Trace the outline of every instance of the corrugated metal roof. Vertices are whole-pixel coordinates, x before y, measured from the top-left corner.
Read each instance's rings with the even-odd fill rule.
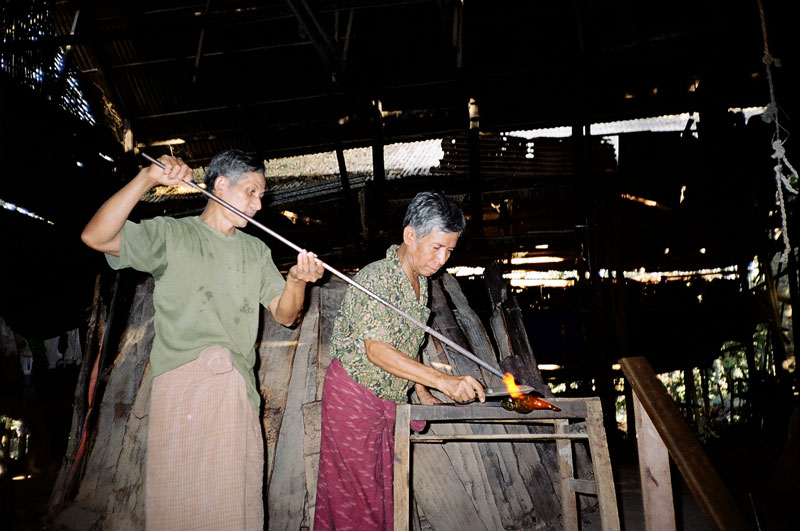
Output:
[[[384,164],[387,180],[410,175],[429,175],[432,168],[438,166],[444,154],[441,145],[441,139],[391,144],[384,147]],[[265,174],[268,178],[277,179],[339,175],[339,165],[334,151],[272,159],[265,164]],[[372,148],[366,147],[343,150],[348,175],[366,174],[371,175],[373,170]]]

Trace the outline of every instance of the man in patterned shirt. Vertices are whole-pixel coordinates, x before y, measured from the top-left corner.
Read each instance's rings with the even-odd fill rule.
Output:
[[[470,375],[449,375],[418,362],[418,352],[426,333],[402,316],[357,289],[349,287],[337,314],[331,340],[332,363],[328,369],[323,387],[321,444],[314,530],[375,529],[391,529],[393,524],[393,432],[396,404],[405,402],[412,382],[421,404],[432,404],[440,402],[427,389],[432,386],[458,402],[485,398],[483,387]],[[438,193],[422,192],[413,199],[407,210],[403,224],[403,242],[388,249],[385,258],[367,265],[354,277],[362,286],[423,322],[428,320],[428,278],[439,270],[449,258],[465,225],[463,214],[455,203]]]

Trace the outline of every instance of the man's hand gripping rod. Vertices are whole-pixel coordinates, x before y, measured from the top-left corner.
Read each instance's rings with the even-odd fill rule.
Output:
[[[320,261],[323,268],[407,319],[427,333],[435,337],[455,350],[502,379],[504,374],[462,347],[412,316],[379,296],[324,262]],[[298,252],[302,253],[303,249],[296,245],[213,194],[192,181],[183,181],[189,186],[197,190],[206,196],[265,232]],[[142,152],[143,157],[163,169],[165,168],[161,162]]]

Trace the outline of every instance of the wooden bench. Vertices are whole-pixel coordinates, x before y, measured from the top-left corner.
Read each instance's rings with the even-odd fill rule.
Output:
[[[613,531],[620,528],[613,477],[599,398],[565,398],[548,400],[562,409],[558,412],[547,410],[537,410],[524,414],[508,411],[496,404],[448,405],[427,406],[412,404],[404,404],[397,407],[395,428],[394,483],[394,527],[396,531],[409,530],[411,491],[409,481],[411,470],[411,443],[483,442],[527,442],[556,441],[561,487],[563,529],[570,531],[579,530],[576,494],[597,495],[603,529]],[[515,433],[439,435],[411,434],[410,424],[411,420],[425,420],[429,422],[457,424],[465,423],[552,424],[553,433]],[[575,478],[571,442],[576,440],[588,440],[595,480]],[[578,419],[585,422],[586,433],[569,431],[569,419]]]

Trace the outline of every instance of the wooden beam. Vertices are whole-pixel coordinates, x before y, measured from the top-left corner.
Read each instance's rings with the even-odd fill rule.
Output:
[[[480,142],[480,132],[476,121],[470,116],[470,127],[468,137],[469,171],[470,195],[470,208],[471,236],[478,237],[482,236],[483,230],[482,182],[481,173]],[[477,121],[477,117],[473,118]]]
[[[633,393],[633,409],[635,413],[635,417],[641,486],[646,530],[669,531],[676,530],[674,505],[672,493],[672,485],[669,466],[669,454],[651,419],[643,408],[637,396]]]
[[[410,460],[410,407],[398,407],[396,411],[395,426],[394,465],[393,491],[394,503],[394,530],[399,531],[407,531],[409,526],[410,502],[410,490],[409,477],[411,465]]]

